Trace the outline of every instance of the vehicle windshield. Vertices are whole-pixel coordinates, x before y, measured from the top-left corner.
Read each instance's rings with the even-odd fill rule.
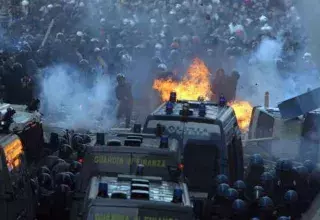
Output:
[[[165,133],[167,133],[170,137],[170,135],[174,135],[179,137],[183,137],[185,139],[191,139],[210,140],[212,137],[212,135],[221,137],[221,130],[219,125],[215,124],[204,123],[196,122],[185,122],[169,120],[149,120],[146,127],[148,131],[150,131],[156,129],[157,125],[160,124],[165,127]]]
[[[117,219],[140,220],[149,219],[153,219],[160,220],[164,219],[177,220],[187,220],[191,218],[189,217],[188,216],[188,212],[185,212],[187,213],[177,211],[152,208],[142,208],[136,209],[138,208],[124,207],[104,207],[106,206],[99,207],[93,206],[95,207],[91,207],[88,215],[87,220],[94,220]]]

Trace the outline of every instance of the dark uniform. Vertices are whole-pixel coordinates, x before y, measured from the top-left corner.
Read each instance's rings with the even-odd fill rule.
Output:
[[[224,70],[219,68],[215,74],[212,84],[212,90],[213,96],[214,94],[213,100],[217,100],[222,93],[228,102],[234,100],[235,100],[236,94],[236,90],[238,82],[240,76],[238,72],[236,71],[232,71],[231,76],[226,76]]]
[[[214,76],[214,78],[212,82],[211,88],[213,96],[212,99],[216,101],[219,99],[220,95],[225,93],[225,89],[227,84],[227,78],[223,69],[218,69]]]
[[[123,75],[119,74],[117,77],[118,84],[116,88],[115,87],[116,96],[119,101],[119,104],[117,112],[117,119],[119,119],[123,116],[125,116],[126,120],[126,127],[128,128],[130,125],[131,116],[132,112],[133,104],[133,98],[131,89],[131,85],[127,82],[126,83],[125,78]]]
[[[228,81],[227,90],[224,95],[227,100],[230,101],[235,100],[236,96],[236,92],[238,81],[240,77],[239,73],[236,71],[232,71],[231,76],[228,77]]]

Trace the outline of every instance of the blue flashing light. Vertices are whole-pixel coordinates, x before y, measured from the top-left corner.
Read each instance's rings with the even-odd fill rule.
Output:
[[[206,105],[204,103],[200,103],[199,108],[199,115],[200,117],[204,117],[206,114]]]
[[[174,106],[172,102],[167,102],[166,105],[166,113],[168,114],[172,114],[173,112],[173,110]]]
[[[169,138],[167,137],[169,136],[162,136],[160,140],[161,143],[168,143]]]
[[[103,197],[108,197],[108,183],[99,183],[99,185],[98,196]]]
[[[173,198],[172,202],[177,203],[181,203],[182,201],[183,190],[180,188],[175,188],[173,194]]]
[[[168,136],[162,136],[160,139],[160,148],[168,148],[169,144],[168,146],[169,143],[169,139]]]
[[[221,106],[225,106],[227,102],[226,98],[221,94],[219,100],[219,105]]]

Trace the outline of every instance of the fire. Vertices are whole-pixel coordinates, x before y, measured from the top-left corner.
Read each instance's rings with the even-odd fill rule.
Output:
[[[237,118],[238,124],[240,128],[242,131],[246,131],[248,128],[250,123],[251,117],[251,113],[253,108],[249,102],[245,101],[235,101],[229,104],[234,110]]]
[[[175,81],[171,79],[156,79],[153,84],[153,88],[158,91],[160,95],[163,102],[167,101],[170,96],[171,92],[175,91],[177,95],[177,99],[182,100],[196,100],[200,97],[204,97],[207,101],[212,97],[210,77],[210,73],[204,62],[200,59],[196,58],[189,67],[186,76],[179,82]],[[236,101],[228,103],[234,110],[236,115],[239,127],[243,131],[247,130],[250,123],[252,108],[251,104],[246,101]]]
[[[197,100],[201,96],[208,100],[209,100],[211,96],[210,79],[210,73],[208,69],[202,60],[196,58],[188,68],[186,76],[179,82],[175,81],[171,79],[156,79],[153,84],[153,88],[158,91],[159,91],[162,101],[167,101],[169,97],[171,92],[174,91],[177,93],[177,99],[182,100]]]

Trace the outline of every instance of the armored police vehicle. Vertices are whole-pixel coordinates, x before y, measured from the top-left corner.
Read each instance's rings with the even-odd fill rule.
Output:
[[[13,133],[17,135],[21,140],[27,161],[29,164],[40,159],[43,148],[44,141],[43,136],[43,132],[41,119],[41,115],[36,112],[28,112],[25,110],[26,106],[18,105],[14,105],[4,103],[0,105],[0,133],[5,133],[9,134]]]
[[[188,189],[185,183],[166,182],[160,177],[155,177],[128,175],[118,175],[117,177],[97,176],[92,178],[89,185],[83,206],[79,206],[73,205],[71,212],[71,220],[97,220],[114,219],[143,220],[147,219],[154,220],[189,220],[193,219],[193,209],[189,197]]]
[[[138,164],[143,164],[145,167],[145,175],[156,175],[161,177],[165,180],[174,180],[179,173],[178,171],[181,152],[179,151],[178,142],[175,140],[170,140],[166,137],[159,138],[152,134],[121,133],[109,134],[98,134],[97,144],[91,147],[88,147],[83,160],[83,165],[77,187],[78,191],[85,192],[89,181],[92,176],[99,175],[117,176],[119,174],[134,174]],[[103,135],[101,140],[101,135]]]
[[[22,219],[33,219],[34,215],[35,202],[36,200],[35,196],[35,192],[32,188],[32,185],[28,174],[25,156],[24,154],[22,142],[18,136],[13,134],[8,135],[0,134],[0,178],[1,182],[0,193],[0,207],[1,219],[5,220]]]
[[[295,157],[295,155],[299,155],[298,159],[303,161],[307,159],[311,159],[315,162],[317,162],[319,157],[320,131],[319,127],[320,123],[320,113],[318,110],[309,112],[302,116],[288,119],[283,119],[278,108],[269,108],[258,106],[253,108],[248,134],[248,140],[256,139],[259,140],[254,148],[256,150],[259,148],[264,155],[264,157],[270,157],[281,154],[282,148],[290,145],[290,151],[284,149],[285,154],[291,153],[291,155],[281,155],[284,157]]]
[[[143,133],[154,133],[164,128],[163,133],[171,138],[178,140],[179,146],[182,150],[183,156],[184,167],[183,171],[191,191],[206,192],[212,187],[212,181],[213,177],[220,173],[228,175],[231,182],[243,178],[243,153],[241,137],[241,133],[239,129],[234,111],[231,107],[227,106],[225,100],[221,97],[220,103],[207,102],[203,101],[180,101],[175,99],[176,94],[172,93],[169,102],[163,104],[147,117],[143,129]]]

